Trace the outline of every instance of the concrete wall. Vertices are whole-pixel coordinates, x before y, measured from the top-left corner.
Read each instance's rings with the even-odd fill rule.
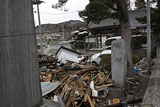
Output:
[[[142,107],[159,107],[160,105],[160,52],[158,52],[158,53],[155,66],[154,65],[154,69],[151,75],[148,85],[147,90],[146,90],[142,104]]]

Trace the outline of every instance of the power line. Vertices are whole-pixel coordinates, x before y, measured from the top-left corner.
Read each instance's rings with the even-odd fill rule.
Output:
[[[73,11],[65,13],[46,13],[40,12],[40,14],[44,14],[53,15],[61,15],[74,13],[81,11],[79,10],[75,11]],[[35,13],[37,13],[36,11]]]

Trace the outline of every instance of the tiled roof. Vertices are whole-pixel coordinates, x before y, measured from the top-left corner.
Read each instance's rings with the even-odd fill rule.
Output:
[[[145,27],[146,25],[147,24],[142,24],[137,21],[136,18],[142,17],[146,16],[146,9],[140,9],[136,10],[132,10],[128,12],[129,16],[130,24],[131,24],[131,28],[133,29],[137,27]],[[95,23],[91,22],[89,23],[88,28],[91,29],[102,27],[108,27],[115,26],[119,25],[119,19],[115,19],[110,18],[103,20],[99,23]]]

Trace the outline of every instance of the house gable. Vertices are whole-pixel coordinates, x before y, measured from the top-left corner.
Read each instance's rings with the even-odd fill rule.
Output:
[[[78,64],[78,56],[81,55],[80,53],[75,51],[62,46],[61,46],[56,53],[56,55],[58,58],[58,60],[64,63],[68,60],[73,62],[77,62]]]

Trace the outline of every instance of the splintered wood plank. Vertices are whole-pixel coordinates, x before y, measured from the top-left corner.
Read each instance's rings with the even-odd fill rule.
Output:
[[[91,107],[95,107],[89,95],[87,95],[87,98],[89,102]]]
[[[80,68],[84,69],[89,68],[96,68],[93,66],[80,66]]]
[[[44,82],[47,82],[51,80],[52,79],[52,75],[50,73],[48,76],[44,78]]]
[[[104,85],[98,86],[95,87],[96,90],[102,90],[104,88],[115,85],[111,83],[111,84]]]

